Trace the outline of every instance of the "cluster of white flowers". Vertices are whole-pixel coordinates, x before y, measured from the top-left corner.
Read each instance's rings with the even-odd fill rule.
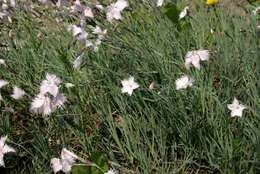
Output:
[[[14,8],[16,5],[16,0],[12,0],[6,1],[8,0],[2,0],[4,1],[0,2],[1,6],[0,11],[0,19],[3,19],[4,17],[8,17],[10,13],[9,14],[9,9],[12,8]],[[10,19],[9,20],[10,22]]]
[[[77,155],[70,151],[65,148],[63,148],[61,152],[60,158],[52,158],[51,161],[51,166],[55,174],[56,173],[60,171],[64,171],[62,172],[66,173],[70,172],[72,167],[75,163],[76,159],[78,158]]]
[[[208,61],[210,57],[210,55],[209,50],[197,50],[195,51],[188,51],[188,52],[185,57],[185,66],[188,70],[191,66],[193,66],[198,69],[200,69],[200,61]],[[131,76],[127,79],[125,79],[121,81],[122,86],[121,91],[122,93],[126,93],[131,96],[134,90],[138,88],[139,88],[139,83],[135,82],[134,77]],[[184,75],[175,81],[176,89],[177,90],[185,89],[192,86],[195,80],[187,75]],[[239,103],[239,101],[235,98],[233,102],[233,103],[228,105],[228,109],[231,110],[231,117],[237,116],[241,118],[243,110],[247,107]],[[149,86],[149,89],[153,89],[154,83],[154,82]]]
[[[62,80],[55,75],[46,73],[46,77],[40,84],[39,92],[32,101],[30,109],[33,113],[48,115],[54,112],[57,108],[61,108],[67,100],[65,96],[59,90]],[[84,29],[84,25],[76,26],[78,25],[69,25],[67,29],[70,31],[77,40],[85,44],[87,48],[91,47],[96,52],[99,46],[107,33],[106,29],[102,30],[100,26],[90,27],[91,33],[86,32]],[[61,171],[66,173],[70,172],[72,167],[76,162],[78,156],[65,148],[63,148],[60,155],[60,158],[52,158],[50,163],[54,173],[60,172]],[[201,61],[208,61],[210,57],[210,50],[194,50],[192,51],[188,51],[185,57],[185,61],[184,65],[188,70],[192,67],[201,70]],[[115,20],[120,20],[123,18],[121,12],[130,4],[125,0],[117,0],[117,2],[110,4],[106,9],[106,17],[109,22],[113,22]],[[81,4],[80,0],[76,0],[71,7],[71,13],[79,13],[84,21],[88,18],[94,18],[94,14],[89,6],[83,5]],[[136,89],[141,86],[135,81],[134,77],[130,76],[129,78],[121,81],[122,86],[121,93],[126,93],[131,96]],[[227,107],[231,112],[231,117],[236,117],[234,116],[242,117],[243,111],[247,107],[239,102],[235,97],[232,104],[228,104]],[[183,75],[175,81],[176,90],[181,90],[193,86],[195,80],[187,75]],[[0,138],[0,166],[5,166],[4,159],[4,154],[16,151],[12,148],[5,143],[7,136]],[[16,0],[9,0],[9,6],[7,0],[3,0],[1,9],[4,11],[0,13],[0,19],[8,15],[7,8],[16,6]],[[26,94],[24,90],[14,85],[13,89],[12,98],[17,100],[22,98]],[[83,61],[81,55],[76,58],[73,64],[74,69],[78,69]],[[179,15],[179,19],[184,18],[188,13],[189,8],[187,5]],[[0,79],[0,90],[10,82]],[[56,4],[59,7],[69,2],[66,0],[58,0]],[[103,174],[115,174],[117,173],[113,168]],[[98,3],[97,2],[96,7],[101,10],[105,10],[103,6]],[[89,34],[95,35],[96,40],[90,40],[88,37]],[[0,65],[6,66],[6,61],[0,58]],[[72,83],[66,83],[65,87],[70,88],[74,86]],[[162,6],[163,0],[157,0],[157,6]],[[39,0],[42,4],[47,4],[50,0]],[[154,81],[148,88],[150,89],[154,89]],[[252,13],[256,14],[260,8],[258,8]],[[0,101],[3,100],[0,92]]]
[[[106,34],[107,34],[107,29],[101,29],[101,27],[97,25],[94,27],[90,25],[86,25],[86,19],[90,18],[94,18],[94,14],[89,6],[83,5],[81,4],[80,0],[76,0],[70,8],[72,13],[76,13],[79,14],[80,21],[80,25],[75,25],[75,24],[67,26],[67,30],[70,31],[75,38],[85,45],[86,48],[91,48],[94,52],[98,52],[99,47],[104,39]],[[113,20],[118,20],[122,19],[122,17],[121,12],[128,6],[128,2],[125,0],[119,0],[116,2],[111,4],[107,7],[105,8],[98,2],[95,3],[95,8],[99,9],[101,11],[106,11],[106,15],[107,19],[109,22],[113,22]],[[72,66],[76,69],[80,69],[79,68],[82,62],[82,58],[80,54],[74,61]],[[91,31],[87,32],[85,30],[85,28]]]
[[[34,98],[31,104],[31,109],[30,107],[31,112],[45,115],[49,115],[57,109],[62,107],[66,101],[66,97],[62,94],[59,91],[59,86],[61,82],[61,80],[55,75],[46,73],[46,79],[42,81],[39,94]]]
[[[210,55],[208,50],[197,50],[195,51],[188,51],[188,52],[185,57],[185,66],[188,70],[191,66],[193,66],[198,69],[200,69],[200,61],[205,61],[209,60]],[[191,87],[193,85],[194,79],[186,75],[185,75],[180,78],[176,80],[175,85],[176,83],[176,88],[177,90],[186,89],[187,87]]]
[[[65,173],[69,173],[74,165],[75,165],[76,161],[81,159],[74,153],[65,148],[63,148],[60,155],[60,158],[52,158],[50,163],[54,173],[60,172],[61,171]],[[116,170],[112,169],[111,169],[104,173],[105,174],[115,174],[117,173]],[[85,160],[80,160],[83,161]]]
[[[75,15],[80,19],[80,23],[79,25],[73,24],[67,26],[67,30],[72,33],[73,37],[85,45],[86,48],[90,48],[91,49],[95,52],[97,52],[99,48],[107,33],[107,29],[101,29],[101,27],[97,25],[94,27],[91,25],[86,25],[88,21],[88,19],[90,19],[94,18],[94,14],[92,9],[93,7],[100,11],[101,12],[105,12],[106,14],[106,19],[111,23],[115,20],[120,20],[123,18],[121,12],[129,5],[127,1],[125,0],[118,0],[115,2],[106,7],[103,7],[97,0],[94,4],[94,2],[90,2],[86,3],[89,5],[82,4],[80,0],[75,0],[69,8],[71,13]],[[79,69],[82,63],[82,56],[80,55],[73,61],[73,66],[75,69]],[[65,6],[69,4],[70,4],[68,0],[58,0],[56,4],[57,7]],[[53,2],[50,0],[39,0],[40,3],[47,5]]]

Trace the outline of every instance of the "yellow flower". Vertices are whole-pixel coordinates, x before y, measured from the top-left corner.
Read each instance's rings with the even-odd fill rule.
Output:
[[[218,0],[207,0],[206,4],[209,5],[214,5],[218,3]]]

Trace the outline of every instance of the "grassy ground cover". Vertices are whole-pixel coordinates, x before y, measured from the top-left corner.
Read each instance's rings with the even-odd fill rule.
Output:
[[[8,80],[10,85],[0,90],[4,100],[0,102],[1,113],[0,126],[0,135],[8,135],[10,145],[16,149],[16,154],[5,156],[6,168],[0,168],[1,173],[34,173],[39,174],[51,173],[50,159],[59,155],[61,148],[66,147],[85,160],[90,160],[90,156],[98,151],[107,157],[109,166],[114,168],[123,174],[139,174],[200,173],[260,173],[260,82],[259,31],[257,27],[257,17],[252,15],[253,5],[248,4],[241,6],[229,5],[207,6],[204,2],[195,0],[191,3],[183,1],[174,2],[178,10],[182,10],[186,5],[190,5],[190,14],[177,23],[166,15],[167,6],[156,7],[154,2],[129,1],[129,6],[123,13],[123,20],[111,24],[98,19],[94,22],[109,30],[97,53],[85,48],[65,29],[68,24],[79,22],[78,19],[52,6],[45,7],[34,1],[35,6],[32,10],[29,5],[21,5],[12,13],[12,23],[6,21],[1,23],[0,33],[1,39],[0,57],[6,61],[6,66],[0,67],[0,79]],[[47,116],[32,114],[29,110],[32,99],[38,92],[40,83],[45,77],[46,73],[53,73],[63,80],[60,90],[68,97],[64,107]],[[210,61],[202,63],[200,70],[192,68],[187,70],[184,65],[184,56],[189,50],[210,49]],[[140,86],[131,96],[121,93],[121,80],[133,76]],[[242,117],[231,117],[227,105],[233,102],[234,96],[247,106]],[[185,73],[195,79],[194,85],[184,90],[176,90],[174,81]],[[13,84],[25,89],[26,95],[22,100],[15,100],[10,97]],[[79,70],[73,69],[72,62],[82,50],[83,62]],[[74,87],[66,88],[64,83],[73,83]],[[155,87],[151,90],[148,86],[155,81]],[[5,108],[13,108],[15,112],[7,112]],[[57,17],[62,21],[57,23]]]

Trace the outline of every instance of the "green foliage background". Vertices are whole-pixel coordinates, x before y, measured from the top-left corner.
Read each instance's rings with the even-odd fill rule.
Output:
[[[1,112],[0,133],[9,137],[11,145],[17,149],[18,156],[6,158],[7,168],[0,171],[7,173],[33,173],[42,174],[51,173],[50,159],[58,156],[62,147],[66,147],[86,160],[97,151],[107,156],[109,165],[117,169],[123,174],[140,173],[144,174],[195,173],[260,173],[260,83],[259,32],[256,27],[258,20],[251,15],[252,5],[243,6],[244,16],[228,10],[227,6],[208,7],[200,1],[193,2],[190,16],[180,21],[175,18],[171,7],[156,8],[153,2],[147,1],[143,3],[130,1],[130,6],[123,14],[124,20],[115,24],[100,23],[100,25],[109,28],[107,37],[97,54],[87,50],[83,54],[85,62],[79,71],[73,70],[71,63],[82,48],[80,44],[73,41],[71,34],[67,32],[63,23],[57,23],[54,17],[58,15],[68,23],[77,20],[54,12],[53,8],[36,7],[34,14],[22,7],[14,13],[13,22],[1,24],[1,43],[7,46],[1,47],[0,56],[6,60],[8,67],[0,69],[0,79],[8,80],[12,85],[18,85],[26,91],[28,96],[21,101],[15,101],[9,97],[12,88],[4,88],[1,92],[5,99],[0,105],[2,111],[6,107],[13,107],[16,113]],[[47,72],[55,74],[65,82],[75,83],[75,88],[67,89],[62,85],[61,91],[67,96],[69,101],[64,109],[56,112],[47,118],[30,114],[29,109],[31,99],[38,91],[38,87]],[[210,62],[204,63],[200,71],[194,69],[186,70],[184,66],[184,56],[188,50],[208,49],[212,52]],[[121,80],[130,76],[134,76],[141,87],[130,97],[121,93]],[[248,107],[241,118],[231,118],[227,106],[236,97]],[[182,91],[175,91],[175,80],[183,74],[187,74],[197,79],[193,87]],[[179,0],[176,4],[176,10],[181,10],[187,3]],[[119,115],[124,118],[123,124],[118,125],[114,119]],[[154,80],[157,84],[156,89],[149,91],[148,86]]]

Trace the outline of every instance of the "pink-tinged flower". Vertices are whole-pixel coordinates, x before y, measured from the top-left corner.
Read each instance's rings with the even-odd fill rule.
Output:
[[[11,97],[17,100],[21,99],[25,94],[25,91],[20,88],[16,86],[14,86],[13,91],[13,95],[12,93]]]
[[[134,81],[134,77],[131,76],[127,79],[125,79],[121,81],[122,86],[123,86],[121,90],[122,93],[127,93],[131,96],[134,90],[138,88],[139,88],[139,84]]]
[[[73,36],[80,41],[85,41],[87,39],[88,33],[83,30],[82,28],[75,25],[70,25],[67,27],[68,31],[72,32]]]
[[[234,99],[232,104],[228,104],[227,106],[228,108],[231,112],[231,117],[236,117],[234,116],[242,117],[243,111],[243,110],[247,108],[247,107],[242,104],[240,104],[238,100],[235,98]]]
[[[188,70],[191,66],[191,65],[198,69],[200,69],[200,61],[205,61],[209,60],[210,55],[208,50],[198,50],[196,51],[190,51],[186,54],[185,59],[185,66]]]
[[[194,80],[188,76],[186,75],[183,76],[175,81],[176,88],[177,90],[186,89],[187,87],[191,87],[193,84]]]
[[[8,146],[5,142],[7,138],[7,136],[3,136],[5,137],[1,137],[0,142],[0,166],[4,166],[3,167],[5,166],[4,159],[4,155],[7,153],[11,152],[15,152],[15,151],[12,147]]]
[[[74,1],[73,5],[71,7],[71,12],[73,13],[80,12],[82,10],[82,6],[81,5],[80,0],[75,0],[77,1]]]
[[[75,162],[78,157],[72,152],[71,152],[65,148],[63,148],[61,152],[61,158],[52,158],[51,161],[51,166],[55,174],[56,173],[60,171],[62,171],[66,173],[70,172],[72,167],[73,166]]]
[[[10,0],[10,6],[14,8],[15,8],[16,4],[16,0]]]
[[[31,104],[31,106],[30,111],[37,114],[42,114],[46,116],[49,115],[54,112],[57,108],[61,108],[64,104],[67,101],[65,96],[63,94],[59,94],[55,97],[50,98],[49,96],[41,94],[38,94],[33,100]]]
[[[60,77],[59,79],[56,75],[47,73],[46,75],[46,79],[42,81],[40,88],[40,92],[41,94],[45,94],[49,93],[50,94],[54,97],[56,97],[59,91],[59,86],[61,82]]]
[[[110,23],[111,22],[115,19],[115,20],[119,20],[122,19],[121,11],[123,11],[127,6],[128,8],[128,2],[125,0],[119,0],[115,3],[113,3],[107,7],[107,14],[106,12],[107,19]]]
[[[67,101],[65,96],[64,95],[59,93],[59,86],[61,82],[60,77],[59,79],[56,75],[50,74],[47,73],[46,78],[46,79],[42,81],[40,88],[40,92],[33,100],[31,104],[31,109],[30,107],[31,112],[39,114],[48,115],[49,115],[53,112],[58,108],[61,108],[64,104]]]
[[[91,8],[86,6],[87,7],[84,7],[83,13],[85,17],[93,18],[94,16],[94,15]]]
[[[8,12],[6,11],[2,11],[4,12],[0,12],[0,19],[2,19],[6,16],[8,16]]]
[[[67,99],[64,95],[59,93],[57,96],[52,99],[52,108],[56,108],[54,109],[58,108],[62,108],[64,104],[67,100]]]
[[[56,6],[59,7],[63,6],[67,4],[68,4],[68,0],[59,0],[56,2]]]
[[[31,104],[31,109],[30,107],[31,112],[38,114],[49,115],[53,112],[53,109],[51,103],[51,98],[48,96],[46,96],[42,94],[38,94],[33,100]]]

